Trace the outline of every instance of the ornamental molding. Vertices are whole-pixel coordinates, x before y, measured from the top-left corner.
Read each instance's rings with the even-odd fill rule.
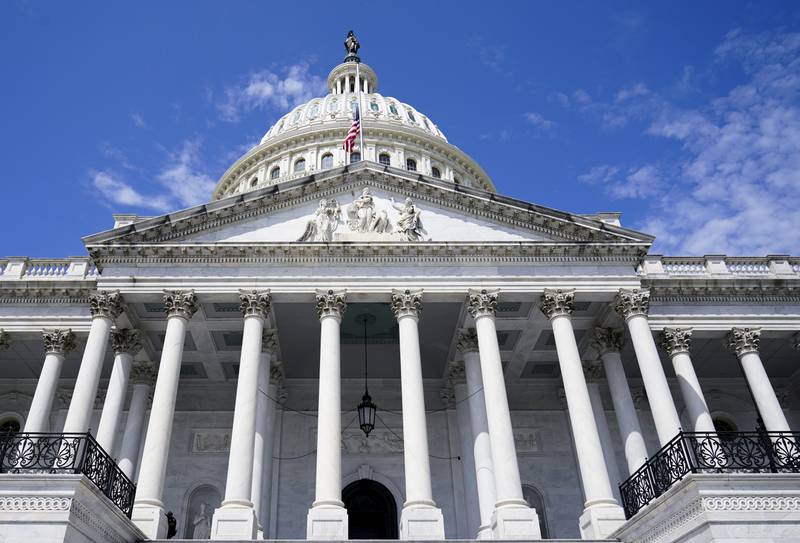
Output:
[[[70,304],[85,305],[89,303],[89,296],[92,289],[84,282],[78,287],[51,286],[47,285],[48,280],[38,281],[26,282],[22,285],[9,288],[0,288],[0,304],[17,304],[24,305],[47,304]]]
[[[758,353],[760,342],[761,328],[744,328],[734,327],[727,335],[725,339],[725,344],[728,349],[740,357],[748,353]]]
[[[458,383],[462,383],[466,382],[465,366],[463,361],[456,361],[454,360],[449,363],[447,367],[446,374],[446,378],[449,384],[453,384]]]
[[[650,291],[647,289],[620,289],[614,301],[614,310],[626,321],[632,317],[637,316],[647,316],[649,310],[650,296]]]
[[[343,314],[347,307],[346,300],[346,290],[336,291],[330,289],[328,290],[317,291],[316,298],[316,309],[320,320],[324,317],[331,316],[341,320]]]
[[[54,497],[31,495],[4,495],[0,497],[0,511],[25,513],[23,512],[61,512],[70,510],[72,503],[72,499],[65,497]]]
[[[591,344],[600,356],[612,352],[620,353],[624,344],[623,332],[622,328],[599,327],[593,328]]]
[[[199,307],[197,297],[193,290],[182,291],[176,290],[164,290],[163,299],[165,307],[165,312],[168,317],[180,317],[188,320],[195,314]]]
[[[455,406],[455,394],[453,384],[448,378],[440,389],[439,393],[440,399],[446,408],[451,409]]]
[[[677,354],[690,352],[691,344],[692,328],[664,328],[660,333],[658,337],[658,342],[662,349],[671,357]]]
[[[112,347],[115,354],[126,353],[134,355],[140,351],[143,346],[140,331],[133,329],[119,329],[111,332],[111,339]]]
[[[422,309],[422,290],[396,289],[392,291],[391,300],[391,309],[396,319],[409,316],[418,319]]]
[[[46,329],[42,333],[46,354],[57,354],[65,357],[70,352],[76,347],[75,340],[75,336],[71,329]]]
[[[757,280],[748,280],[746,285],[739,280],[726,280],[714,281],[714,284],[660,285],[658,280],[651,280],[643,281],[643,285],[650,288],[651,294],[650,302],[667,303],[679,303],[689,305],[707,305],[711,303],[752,305],[757,304],[800,304],[800,282],[796,285],[787,285],[787,279],[777,282],[773,279],[765,278]]]
[[[548,319],[552,320],[553,318],[561,316],[571,316],[574,304],[575,289],[545,289],[541,299],[540,309]]]
[[[263,291],[251,290],[247,291],[243,290],[239,292],[240,305],[240,309],[245,318],[253,316],[266,319],[271,309],[271,299],[269,291]]]
[[[270,362],[269,375],[269,380],[270,384],[276,385],[279,390],[283,388],[285,379],[285,375],[284,368],[282,363],[276,360]],[[280,402],[278,403],[284,403],[277,399],[275,400]]]
[[[148,361],[137,361],[132,365],[129,378],[132,384],[145,384],[150,386],[154,385],[157,377],[157,373],[155,365]]]
[[[472,328],[467,329],[462,329],[458,331],[456,347],[458,351],[462,353],[479,352],[479,346],[476,329]]]
[[[496,289],[492,290],[483,289],[479,290],[471,289],[468,293],[467,299],[468,301],[468,311],[474,319],[485,316],[495,317],[498,302],[499,290]]]

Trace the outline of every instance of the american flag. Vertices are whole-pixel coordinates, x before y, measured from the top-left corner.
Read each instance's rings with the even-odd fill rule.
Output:
[[[343,142],[343,149],[348,153],[352,152],[355,144],[355,141],[359,134],[360,130],[360,118],[359,105],[355,103],[355,107],[353,111],[353,120],[350,128]]]

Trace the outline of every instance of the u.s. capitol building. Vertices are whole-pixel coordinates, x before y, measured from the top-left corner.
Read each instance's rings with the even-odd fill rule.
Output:
[[[650,254],[653,237],[621,226],[619,213],[573,214],[502,196],[481,166],[449,141],[430,117],[397,99],[381,94],[376,72],[358,58],[359,42],[349,35],[346,59],[328,75],[328,94],[292,109],[222,175],[207,204],[155,217],[115,215],[112,229],[83,238],[88,256],[63,259],[3,258],[0,268],[0,541],[130,542],[147,539],[375,539],[618,540],[626,542],[800,541],[800,529],[800,383],[800,258],[785,255],[674,257]],[[359,103],[361,130],[350,153],[341,148]]]

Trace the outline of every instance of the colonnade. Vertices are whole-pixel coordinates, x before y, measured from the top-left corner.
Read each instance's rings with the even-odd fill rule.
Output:
[[[538,514],[524,501],[495,322],[499,291],[483,289],[467,292],[467,307],[475,328],[459,330],[457,348],[463,355],[463,387],[457,392],[467,407],[458,420],[469,421],[467,439],[478,492],[479,539],[539,539]],[[243,335],[224,501],[213,516],[212,539],[254,539],[258,533],[265,487],[270,485],[275,388],[275,334],[264,327],[272,306],[269,291],[242,291]],[[113,450],[128,384],[133,390],[120,450],[119,466],[131,479],[135,473],[154,367],[132,360],[142,346],[138,331],[112,328],[121,308],[119,292],[101,291],[90,296],[92,323],[63,432],[87,432],[108,341],[116,354],[96,439],[105,450]],[[596,393],[587,383],[572,324],[575,290],[545,288],[540,307],[552,326],[585,500],[580,526],[583,538],[604,538],[625,521],[623,511],[615,499],[602,442],[607,433],[598,422]],[[444,522],[432,494],[418,324],[422,307],[422,291],[394,290],[389,300],[399,328],[406,498],[401,515],[402,539],[444,539]],[[345,291],[324,290],[316,292],[316,308],[320,323],[320,353],[315,496],[308,513],[307,532],[308,539],[347,539],[347,513],[341,500],[341,391],[340,324],[347,305]],[[149,538],[164,538],[166,529],[162,498],[187,324],[199,307],[194,291],[167,291],[164,295],[167,323],[138,478],[133,520]],[[682,428],[648,321],[649,290],[627,288],[618,293],[613,306],[628,328],[661,445],[672,439]],[[632,473],[644,463],[648,455],[620,355],[623,334],[621,329],[595,328],[592,340],[606,376],[623,442],[628,471]],[[768,431],[789,431],[789,427],[758,353],[760,329],[734,327],[727,336],[727,345],[736,355]],[[691,328],[665,328],[657,340],[670,357],[694,432],[714,432],[714,426],[690,358]],[[64,358],[75,345],[71,329],[44,330],[46,356],[24,431],[45,432]]]

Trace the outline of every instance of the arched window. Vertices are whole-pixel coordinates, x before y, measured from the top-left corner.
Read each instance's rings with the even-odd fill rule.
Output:
[[[301,158],[294,163],[294,172],[297,173],[301,173],[305,171],[306,163],[305,159]]]
[[[280,177],[280,167],[275,166],[270,172],[270,179],[274,180]]]
[[[352,152],[350,156],[350,164],[355,163],[361,161],[361,156],[360,152]]]
[[[432,177],[439,179],[441,178],[441,171],[436,167],[432,167],[431,172]]]
[[[321,161],[321,169],[329,169],[333,167],[333,156],[331,153],[327,153],[322,156]]]
[[[410,109],[408,110],[407,111],[407,116],[410,122],[416,123],[416,119],[412,111]]]
[[[547,525],[546,509],[543,495],[541,493],[536,487],[528,484],[522,484],[523,496],[530,506],[536,510],[538,516],[541,534],[541,539],[549,539],[549,531]]]
[[[317,117],[319,110],[319,103],[315,102],[310,108],[308,116],[312,119]]]
[[[381,153],[379,156],[379,164],[390,165],[391,162],[389,153]]]
[[[375,112],[377,112],[379,111],[379,107],[376,101],[374,100],[370,102],[370,109]]]
[[[257,177],[253,177],[250,182],[250,186],[253,187],[255,187],[256,186],[258,182],[258,178]]]
[[[302,110],[298,109],[295,113],[292,119],[292,124],[296,124],[299,120],[301,116],[302,112]]]
[[[327,112],[332,113],[336,111],[338,103],[337,104],[337,99],[334,98],[329,101],[327,105]]]
[[[389,109],[390,113],[396,116],[399,115],[398,111],[394,103],[390,103],[389,105]]]
[[[412,158],[407,158],[406,161],[406,167],[408,171],[417,171],[417,165],[416,161]]]

